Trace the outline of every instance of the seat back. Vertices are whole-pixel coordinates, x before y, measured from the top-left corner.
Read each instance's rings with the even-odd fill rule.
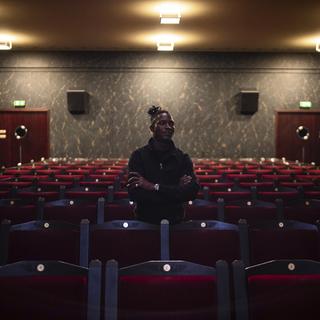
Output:
[[[238,224],[239,219],[246,219],[250,223],[251,221],[272,220],[276,220],[278,216],[278,211],[277,206],[273,203],[256,200],[241,200],[237,201],[224,201],[223,212],[223,217],[225,222]]]
[[[58,319],[65,320],[100,320],[101,271],[101,263],[98,261],[93,261],[90,265],[90,269],[58,261],[23,261],[0,267],[0,302],[1,318],[13,320],[23,319],[42,320],[54,320]]]
[[[38,219],[41,219],[43,214],[44,199],[40,197],[37,201],[29,200],[31,201],[19,199],[4,199],[0,200],[0,221],[7,219],[16,224]]]
[[[133,220],[135,215],[134,216],[134,211],[135,207],[134,203],[128,199],[117,199],[119,200],[114,200],[111,202],[106,202],[106,204],[104,208],[104,213],[103,220],[102,222],[106,221],[119,220]]]
[[[252,265],[265,262],[270,260],[283,259],[303,259],[320,260],[320,253],[319,232],[316,225],[308,224],[292,220],[285,220],[281,221],[266,221],[253,224],[247,225],[245,221],[240,221],[240,233],[242,234],[242,238],[247,238],[247,244],[246,241],[241,242],[246,245],[246,250],[247,254],[248,260],[244,259],[247,265]]]
[[[240,242],[238,226],[231,224],[210,220],[212,221],[192,221],[170,226],[170,232],[169,251],[171,260],[184,260],[206,265],[213,267],[218,260],[225,260],[230,263],[236,259],[240,259],[241,254],[240,249]]]
[[[217,220],[218,218],[218,203],[216,202],[200,199],[196,199],[192,201],[187,202],[189,203],[185,205],[185,216],[186,220]]]
[[[81,226],[63,222],[43,220],[45,221],[33,221],[22,224],[12,225],[7,221],[2,221],[0,235],[1,239],[0,254],[0,264],[3,265],[9,263],[25,260],[59,260],[75,264],[79,264],[83,266],[87,266],[87,260],[85,248],[81,246],[81,242],[86,238],[83,234],[88,233],[88,221],[82,221]]]
[[[200,319],[204,320],[208,319],[230,319],[229,277],[227,264],[223,261],[218,262],[216,268],[205,266],[184,261],[151,261],[118,270],[117,266],[117,262],[112,260],[107,263],[106,276],[105,319],[137,319],[141,320],[146,319],[179,319],[183,320],[190,319]]]
[[[149,260],[159,260],[161,256],[160,227],[156,225],[152,225],[144,222],[129,220],[117,220],[115,221],[107,222],[103,224],[91,225],[90,229],[89,246],[89,260],[98,259],[104,263],[111,259],[115,259],[119,261],[119,266],[127,266]]]
[[[277,261],[272,261],[246,268],[240,260],[233,263],[235,295],[235,299],[236,319],[251,320],[265,320],[269,319],[278,320],[288,319],[292,320],[309,319],[318,319],[320,315],[319,302],[320,304],[320,263],[309,260],[281,260]]]
[[[82,219],[88,219],[92,223],[97,223],[99,215],[103,217],[104,211],[103,207],[105,202],[104,198],[99,198],[98,200],[76,199],[64,199],[48,202],[44,205],[43,218],[47,220],[54,220],[65,221],[70,223],[79,224]]]

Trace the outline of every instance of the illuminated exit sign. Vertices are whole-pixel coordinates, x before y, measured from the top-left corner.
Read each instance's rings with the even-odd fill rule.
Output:
[[[26,101],[24,100],[14,100],[14,101],[13,103],[15,108],[22,108],[26,106]]]
[[[300,101],[299,107],[304,109],[307,108],[311,108],[312,106],[312,105],[311,101]]]

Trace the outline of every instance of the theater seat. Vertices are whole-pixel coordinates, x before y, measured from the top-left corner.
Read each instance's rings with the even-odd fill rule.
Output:
[[[222,221],[229,223],[237,224],[240,219],[245,219],[249,223],[257,221],[268,220],[276,220],[278,217],[278,211],[277,207],[275,203],[267,202],[256,200],[248,200],[228,201],[224,201],[222,198],[223,213],[223,217]]]
[[[43,218],[47,220],[56,220],[63,221],[75,224],[79,224],[82,219],[87,219],[92,223],[97,223],[99,216],[103,218],[104,214],[104,205],[105,201],[104,198],[94,199],[79,199],[63,199],[49,202],[45,203],[43,213]]]
[[[0,244],[0,265],[25,260],[59,260],[84,266],[89,265],[86,256],[85,247],[80,246],[82,241],[86,238],[84,233],[88,233],[89,227],[88,222],[84,220],[80,226],[62,222],[45,220],[41,221],[32,221],[21,224],[11,225],[9,221],[4,220],[1,225],[0,234],[1,243]]]
[[[248,239],[241,244],[245,244],[245,256],[244,260],[247,266],[265,262],[270,260],[283,259],[303,259],[320,260],[320,252],[319,231],[316,225],[314,225],[292,220],[274,221],[264,221],[252,223],[248,225],[245,220],[241,220],[239,226],[242,239]]]
[[[205,320],[230,320],[230,312],[229,279],[227,263],[220,260],[215,267],[208,267],[184,261],[151,261],[128,267],[119,269],[116,261],[112,260],[107,263],[106,272],[105,320],[114,319],[124,320],[128,319],[143,320],[171,320],[175,319],[184,320],[198,319]]]
[[[24,319],[41,320],[100,320],[101,270],[101,263],[98,261],[93,261],[88,268],[78,266],[58,261],[22,261],[0,267],[0,307],[1,319],[12,320]]]
[[[161,259],[161,246],[160,227],[158,226],[138,221],[128,220],[117,220],[102,224],[92,225],[90,227],[89,250],[89,260],[98,259],[104,263],[111,259],[116,259],[121,267],[138,263],[149,260],[157,260]]]
[[[0,221],[6,219],[10,220],[14,224],[22,223],[33,220],[38,220],[42,218],[43,214],[44,198],[40,198],[35,201],[26,199],[4,199],[0,200]]]
[[[320,319],[320,263],[309,260],[281,260],[279,261],[271,261],[250,267],[245,268],[241,261],[235,261],[233,265],[235,297],[236,320],[281,320],[288,319],[292,320],[311,319]]]
[[[302,221],[303,222],[315,224],[320,218],[320,199],[296,199],[296,200],[288,203],[284,206],[283,211],[284,217],[285,219]]]
[[[185,219],[188,220],[218,220],[218,202],[211,201],[200,199],[196,199],[192,201],[190,201],[186,204],[185,205]]]
[[[104,221],[121,220],[134,220],[135,218],[134,212],[135,206],[133,202],[128,199],[124,198],[125,199],[120,199],[114,200],[111,202],[107,202],[104,208],[104,212],[103,221],[99,221],[99,223],[103,223]]]
[[[231,263],[232,261],[241,257],[240,244],[239,230],[237,225],[216,221],[190,221],[170,226],[169,254],[170,260],[184,260],[205,265],[212,266],[219,260],[225,260]]]

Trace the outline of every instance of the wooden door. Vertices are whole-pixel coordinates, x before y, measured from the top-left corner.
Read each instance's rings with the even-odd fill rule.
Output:
[[[320,110],[296,110],[294,111],[277,111],[276,116],[276,157],[280,158],[284,157],[289,160],[298,160],[304,162],[315,162],[316,164],[320,164]],[[306,140],[300,139],[296,131],[301,125],[309,130],[309,138]]]
[[[14,109],[10,109],[0,110],[0,166],[16,166],[18,162],[26,163],[33,159],[33,160],[38,161],[42,157],[49,158],[49,114],[48,110],[40,108],[34,108],[30,109],[24,109],[20,110]],[[23,125],[27,128],[27,135],[22,139],[16,139],[15,134],[15,129],[20,126]]]

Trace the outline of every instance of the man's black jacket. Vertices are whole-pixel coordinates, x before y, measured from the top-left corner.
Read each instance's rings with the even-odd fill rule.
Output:
[[[199,188],[197,181],[193,171],[193,165],[189,156],[177,148],[172,141],[169,141],[170,146],[166,152],[160,152],[155,150],[153,137],[146,146],[138,149],[132,153],[129,162],[129,172],[137,172],[150,182],[159,184],[159,191],[151,191],[140,188],[132,188],[129,192],[130,199],[137,203],[136,214],[138,219],[147,222],[159,224],[162,219],[168,219],[170,223],[176,223],[182,220],[184,216],[183,203],[195,198]],[[179,186],[180,178],[185,175],[192,176],[192,182],[184,186]]]

